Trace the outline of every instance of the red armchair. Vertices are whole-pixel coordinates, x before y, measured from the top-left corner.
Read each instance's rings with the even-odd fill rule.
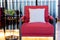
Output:
[[[49,19],[53,20],[54,18],[53,17],[49,15],[48,10],[48,6],[25,6],[25,8],[24,12],[25,12],[23,17],[21,18],[23,22],[22,26],[20,31],[21,31],[22,38],[23,36],[27,36],[40,37],[54,37],[54,26],[53,25],[49,23]],[[29,18],[30,20],[29,15],[29,8],[35,9],[38,8],[45,8],[45,19],[46,23],[40,22],[29,23]]]

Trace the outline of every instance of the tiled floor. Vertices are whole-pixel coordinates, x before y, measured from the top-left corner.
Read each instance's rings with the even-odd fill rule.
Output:
[[[3,30],[0,30],[0,40],[5,40],[5,38],[10,37],[8,36],[14,35],[13,38],[15,36],[19,38],[19,30],[6,30],[5,35]],[[18,38],[18,40],[19,40],[19,39]]]

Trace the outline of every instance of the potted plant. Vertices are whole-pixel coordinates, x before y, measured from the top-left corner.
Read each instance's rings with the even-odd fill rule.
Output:
[[[6,10],[4,11],[6,18],[6,19],[11,20],[12,20],[12,16],[14,16],[15,12],[14,10]]]
[[[7,15],[13,16],[15,13],[15,11],[14,10],[6,10],[4,11],[6,16]]]

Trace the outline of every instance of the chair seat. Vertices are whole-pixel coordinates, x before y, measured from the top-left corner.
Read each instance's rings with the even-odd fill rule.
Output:
[[[36,22],[32,23],[24,23],[22,26],[21,30],[22,36],[54,36],[54,26],[47,22],[45,23],[39,22]]]

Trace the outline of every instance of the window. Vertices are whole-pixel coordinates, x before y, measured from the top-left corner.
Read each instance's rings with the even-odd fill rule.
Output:
[[[8,9],[20,10],[20,7],[24,16],[24,6],[27,6],[25,5],[30,6],[32,5],[33,6],[37,5],[36,4],[36,0],[11,0],[7,0],[7,3],[8,7],[7,5]],[[57,12],[56,8],[57,10],[57,1],[55,0],[37,0],[37,2],[38,6],[43,5],[48,5],[49,7],[49,11],[50,15],[54,16],[55,18],[57,13]],[[2,6],[1,1],[0,2],[0,6]],[[10,3],[8,2],[10,1]],[[54,11],[53,12],[53,10],[54,10]]]

